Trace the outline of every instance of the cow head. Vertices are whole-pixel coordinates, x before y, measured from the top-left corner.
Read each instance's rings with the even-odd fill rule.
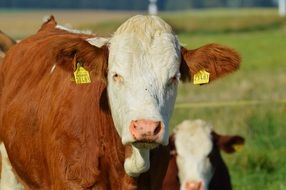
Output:
[[[122,138],[123,144],[127,144],[132,143],[135,147],[148,149],[153,148],[159,144],[168,145],[168,124],[175,102],[177,85],[180,78],[180,47],[175,35],[173,35],[170,27],[163,21],[157,17],[136,16],[130,19],[120,26],[110,41],[109,54],[108,77],[108,94],[113,118],[117,129]]]
[[[235,152],[237,146],[240,146],[244,144],[244,138],[239,136],[228,136],[220,135],[212,131],[211,125],[201,120],[190,121],[186,120],[177,126],[174,132],[174,135],[171,139],[175,145],[171,151],[172,154],[176,154],[176,158],[178,167],[179,174],[178,174],[181,186],[181,190],[206,190],[208,187],[213,185],[217,187],[216,189],[229,189],[225,186],[230,185],[229,173],[226,166],[221,157],[219,150],[222,150],[227,153],[231,153]]]

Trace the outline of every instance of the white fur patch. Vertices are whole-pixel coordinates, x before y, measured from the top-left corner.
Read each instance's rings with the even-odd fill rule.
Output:
[[[24,190],[24,187],[18,182],[17,178],[13,172],[13,170],[7,154],[7,152],[3,143],[1,143],[0,146],[0,150],[2,158],[2,166],[1,173],[0,186],[0,190]]]
[[[56,64],[54,64],[51,69],[50,72],[51,75],[56,67]]]
[[[87,35],[93,34],[91,30],[81,30],[73,29],[70,27],[60,25],[56,25],[57,30],[58,29],[67,31],[72,33],[81,34],[89,34]]]
[[[154,37],[154,33],[155,35],[159,35],[162,33],[172,33],[172,29],[171,26],[164,21],[159,17],[155,16],[148,16],[139,15],[132,17],[125,22],[118,28],[114,34],[114,36],[116,36],[125,33],[136,33],[139,39],[140,38],[150,38]]]
[[[86,39],[86,41],[92,45],[97,47],[99,48],[107,44],[108,44],[109,40],[109,38],[98,37],[92,38]]]
[[[150,165],[149,154],[150,154],[150,150],[146,149],[139,149],[133,146],[132,147],[132,153],[131,157],[127,158],[124,163],[124,168],[126,172],[129,176],[138,177],[141,173],[145,172],[149,169]]]
[[[175,144],[177,152],[177,163],[179,171],[179,177],[181,184],[182,189],[187,181],[202,181],[206,190],[207,186],[213,174],[212,167],[207,155],[211,152],[213,144],[211,137],[211,125],[201,120],[189,121],[191,120],[185,120],[175,128],[174,132],[175,134]]]

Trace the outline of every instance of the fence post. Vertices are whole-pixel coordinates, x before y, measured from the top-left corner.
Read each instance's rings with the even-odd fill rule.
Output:
[[[149,0],[149,5],[148,10],[150,15],[157,15],[158,10],[157,7],[157,3],[156,5],[157,0]]]
[[[282,16],[286,16],[286,0],[279,0],[278,4],[279,8],[279,15]]]

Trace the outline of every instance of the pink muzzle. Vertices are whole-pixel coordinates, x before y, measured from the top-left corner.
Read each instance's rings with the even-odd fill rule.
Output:
[[[136,141],[145,142],[158,142],[163,139],[163,134],[164,130],[162,122],[158,121],[148,120],[144,119],[141,119],[132,121],[129,127],[130,132]]]
[[[203,190],[203,183],[200,181],[189,181],[185,183],[185,185],[184,189],[187,190]]]

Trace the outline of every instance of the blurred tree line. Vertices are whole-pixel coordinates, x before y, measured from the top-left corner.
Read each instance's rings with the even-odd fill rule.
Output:
[[[149,0],[0,0],[0,8],[61,8],[84,9],[98,9],[121,10],[146,10],[149,4]],[[177,10],[197,8],[227,7],[267,7],[276,6],[278,0],[157,0],[157,3],[159,10]]]

